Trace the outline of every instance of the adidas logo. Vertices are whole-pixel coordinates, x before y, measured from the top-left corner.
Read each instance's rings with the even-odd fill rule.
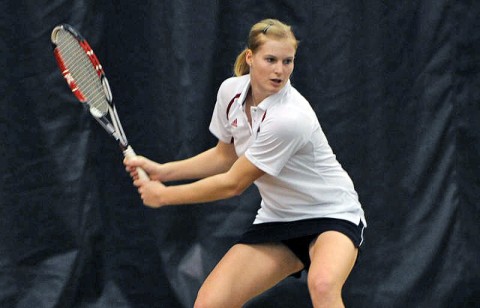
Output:
[[[237,127],[237,119],[235,119],[231,124],[232,127]]]

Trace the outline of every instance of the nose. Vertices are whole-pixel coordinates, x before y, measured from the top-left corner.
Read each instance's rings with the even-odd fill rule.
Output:
[[[274,67],[274,73],[276,73],[278,75],[282,74],[283,70],[283,63],[280,61],[278,61]]]

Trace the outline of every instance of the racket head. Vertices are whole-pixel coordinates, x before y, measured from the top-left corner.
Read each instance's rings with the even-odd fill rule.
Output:
[[[67,24],[62,24],[55,27],[52,31],[51,36],[51,40],[54,50],[54,55],[58,66],[65,80],[75,96],[80,102],[85,103],[89,106],[90,112],[94,117],[99,118],[106,115],[109,111],[109,107],[112,103],[112,94],[109,84],[102,66],[89,44],[83,36],[71,26]]]

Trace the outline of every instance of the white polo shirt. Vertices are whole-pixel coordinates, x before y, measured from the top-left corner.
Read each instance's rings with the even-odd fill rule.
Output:
[[[250,162],[267,173],[255,181],[262,198],[261,206],[253,223],[280,222],[323,217],[344,219],[359,225],[360,219],[366,227],[365,217],[352,181],[336,159],[321,128],[315,113],[306,99],[288,82],[281,91],[263,100],[258,106],[251,109],[252,127],[248,122],[245,110],[245,100],[250,84],[250,75],[226,79],[219,88],[217,99],[209,129],[219,140],[228,143],[233,140],[237,156],[245,155]]]

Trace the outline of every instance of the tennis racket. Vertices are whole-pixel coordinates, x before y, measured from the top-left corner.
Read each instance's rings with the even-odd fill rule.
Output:
[[[90,113],[100,124],[119,144],[125,157],[131,157],[136,155],[133,149],[129,144],[121,124],[114,104],[113,103],[111,90],[103,68],[87,41],[74,28],[67,24],[63,24],[55,27],[51,34],[51,39],[54,49],[54,55],[61,72],[63,76],[76,98],[86,106]],[[147,174],[142,168],[137,168],[138,175],[140,179],[149,179]]]

